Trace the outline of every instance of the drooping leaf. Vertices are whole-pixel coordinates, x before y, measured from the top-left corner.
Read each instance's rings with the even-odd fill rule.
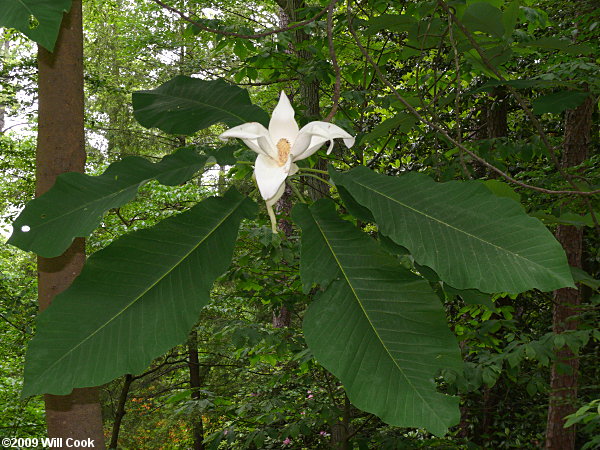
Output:
[[[498,69],[502,74],[502,65],[509,61],[513,53],[509,47],[505,45],[500,45],[489,48],[483,50],[485,57],[490,64]],[[497,76],[487,65],[483,60],[480,54],[474,49],[464,52],[465,60],[470,63],[473,68],[478,70],[485,74],[491,78],[497,78]]]
[[[553,87],[564,83],[559,81],[551,80],[540,80],[520,79],[515,80],[491,80],[487,81],[482,85],[472,90],[467,91],[468,94],[476,94],[482,92],[491,92],[498,86],[510,86],[516,89],[528,89],[534,87]]]
[[[518,45],[525,47],[538,48],[546,50],[557,50],[574,55],[584,54],[586,55],[594,52],[594,48],[586,44],[575,44],[571,41],[567,39],[562,39],[555,36],[549,36],[530,41],[520,42]]]
[[[53,51],[63,17],[63,13],[68,13],[71,7],[72,0],[0,0],[0,27],[4,26],[14,28],[23,33],[28,37],[41,45],[49,51]]]
[[[474,289],[462,290],[455,289],[448,284],[444,284],[443,288],[446,293],[452,296],[460,296],[466,304],[475,305],[483,305],[487,307],[492,310],[495,310],[495,306],[491,299],[491,295],[479,291]]]
[[[367,134],[363,139],[367,142],[371,142],[381,137],[389,134],[393,130],[397,130],[398,133],[406,133],[411,130],[418,121],[412,114],[405,112],[401,112],[377,125],[372,131]]]
[[[353,405],[377,415],[387,423],[398,426],[425,428],[440,436],[459,420],[458,399],[437,392],[434,378],[442,368],[461,369],[460,354],[456,340],[448,328],[441,303],[426,281],[398,265],[396,260],[382,250],[374,240],[337,216],[331,200],[320,200],[311,206],[297,205],[293,211],[293,219],[302,226],[301,276],[305,287],[318,283],[325,290],[318,294],[306,313],[303,327],[307,343],[319,362],[341,380]]]
[[[497,8],[485,2],[477,2],[469,5],[463,14],[461,21],[470,31],[478,31],[490,34],[490,35],[498,38],[502,37],[504,33],[503,16],[501,11]]]
[[[571,271],[575,282],[580,283],[589,287],[594,290],[600,291],[600,281],[595,279],[589,274],[581,268],[571,266]]]
[[[574,285],[563,249],[548,230],[537,220],[525,214],[520,205],[510,199],[497,197],[479,182],[457,182],[437,183],[422,173],[410,173],[397,177],[379,175],[362,166],[344,174],[330,170],[330,174],[335,183],[344,187],[357,201],[371,211],[382,233],[409,250],[417,263],[430,267],[447,283],[458,289],[477,289],[483,292],[501,292],[516,293],[535,288],[546,291]]]
[[[137,231],[122,237],[89,258],[81,274],[66,291],[56,296],[50,307],[39,315],[36,333],[27,352],[23,396],[45,393],[68,394],[73,388],[101,385],[125,373],[139,373],[156,357],[185,340],[200,311],[209,299],[209,293],[215,278],[228,268],[241,219],[255,215],[255,203],[232,189],[222,198],[208,198],[188,211],[167,219],[151,228]]]
[[[188,135],[217,123],[221,122],[231,127],[247,122],[259,122],[266,126],[270,120],[268,114],[258,106],[252,104],[247,91],[220,79],[214,80],[203,80],[180,75],[163,84],[156,89],[134,92],[132,98],[135,117],[141,125],[147,128],[158,128],[168,133]]]
[[[383,14],[381,15],[370,19],[367,23],[367,29],[365,34],[370,35],[375,34],[382,30],[386,30],[398,32],[406,32],[416,23],[416,19],[412,16],[407,14]]]
[[[519,8],[519,0],[512,0],[506,7],[502,15],[502,22],[504,30],[504,37],[510,37],[516,25],[518,17],[520,13]]]
[[[556,216],[546,213],[542,211],[529,212],[529,215],[536,218],[540,219],[542,222],[550,224],[555,224],[572,225],[578,227],[584,226],[591,227],[595,226],[591,213],[585,215],[581,215],[571,212],[566,212],[559,215],[561,216]]]
[[[520,204],[521,199],[519,194],[508,184],[498,180],[492,179],[483,181],[482,180],[482,184],[494,194],[500,197],[504,197],[509,198]]]
[[[32,251],[44,257],[56,257],[67,249],[75,237],[83,237],[88,235],[100,224],[103,214],[109,209],[121,206],[134,198],[139,187],[145,182],[154,179],[165,185],[176,185],[186,181],[205,165],[207,157],[199,154],[190,148],[185,148],[163,158],[159,163],[152,163],[141,157],[131,156],[110,165],[101,176],[92,176],[71,172],[60,175],[51,189],[41,196],[29,202],[13,224],[13,232],[7,243],[28,251]]]
[[[420,49],[435,47],[439,41],[440,38],[445,34],[447,26],[447,21],[434,17],[432,18],[425,18],[420,20],[411,26],[409,28],[407,36],[408,42],[411,45]]]
[[[534,100],[533,105],[533,114],[554,113],[558,114],[568,109],[573,109],[581,105],[590,94],[587,92],[574,91],[566,90],[542,96]]]

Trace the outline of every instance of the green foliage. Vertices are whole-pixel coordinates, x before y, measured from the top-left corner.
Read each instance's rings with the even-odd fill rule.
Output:
[[[222,80],[206,81],[183,76],[178,76],[153,90],[135,92],[132,97],[135,118],[144,126],[148,128],[156,127],[166,132],[174,134],[190,134],[220,122],[232,126],[247,122],[258,122],[268,125],[268,116],[266,112],[251,103],[247,91],[236,86],[228,84]]]
[[[90,258],[82,273],[68,290],[57,296],[50,307],[41,314],[37,323],[38,333],[29,347],[25,376],[24,396],[47,392],[66,395],[74,388],[104,383],[123,373],[139,373],[155,358],[183,340],[197,319],[198,313],[207,302],[213,281],[228,267],[240,221],[254,214],[254,203],[232,190],[222,198],[209,198],[186,212],[165,220],[151,229],[138,231],[123,237]]]
[[[154,179],[166,185],[175,185],[185,182],[204,166],[208,157],[199,155],[194,149],[184,148],[154,164],[141,157],[129,157],[113,164],[100,176],[91,176],[75,172],[71,172],[60,175],[52,188],[43,195],[30,202],[13,224],[13,233],[8,243],[25,250],[34,251],[42,256],[53,257],[62,254],[77,236],[86,237],[100,224],[103,215],[107,210],[121,206],[134,198],[139,187],[144,183]]]
[[[9,0],[3,0],[0,3],[0,26],[5,26],[17,29],[50,51],[53,51],[64,13],[70,11],[72,0],[21,0],[17,1]]]
[[[540,222],[526,215],[515,201],[495,196],[478,182],[452,182],[440,184],[421,174],[411,173],[394,178],[376,174],[360,166],[346,174],[330,171],[333,180],[350,192],[356,201],[371,211],[382,233],[408,249],[419,264],[430,267],[452,286],[463,289],[476,288],[483,292],[520,292],[534,288],[548,290],[574,285],[562,248]]]
[[[583,450],[596,448],[600,443],[600,399],[596,399],[581,407],[573,414],[566,416],[566,421],[564,427],[567,428],[579,423],[590,435],[596,435],[592,439],[585,443],[581,448]]]
[[[534,114],[553,113],[560,113],[568,109],[574,109],[583,103],[584,100],[590,95],[589,92],[565,91],[555,93],[546,95],[536,99],[533,103],[533,110]]]
[[[187,144],[219,147],[217,123],[268,122],[267,116],[249,100],[270,110],[282,88],[291,97],[300,123],[323,118],[332,105],[335,77],[330,54],[334,49],[340,66],[341,98],[333,122],[357,133],[357,144],[350,150],[336,148],[328,158],[338,171],[366,165],[390,186],[402,185],[401,196],[368,195],[356,183],[360,170],[332,174],[339,182],[333,191],[322,185],[318,194],[308,185],[323,167],[314,155],[289,182],[304,199],[324,195],[343,202],[338,219],[330,205],[298,206],[305,214],[301,240],[321,242],[302,252],[302,282],[299,274],[300,239],[295,228],[286,236],[271,234],[262,213],[255,223],[243,223],[230,270],[213,285],[210,304],[201,310],[196,303],[172,345],[180,344],[196,319],[202,381],[199,400],[190,398],[187,345],[176,347],[154,360],[132,385],[118,445],[123,448],[192,448],[191,423],[201,417],[208,448],[326,448],[346,428],[351,448],[537,448],[543,443],[550,366],[555,362],[555,348],[571,348],[581,360],[581,403],[597,400],[598,296],[581,306],[577,331],[551,334],[553,296],[536,290],[510,296],[496,290],[549,289],[572,282],[561,251],[541,224],[525,217],[525,213],[540,219],[553,232],[557,223],[583,227],[586,271],[572,271],[575,281],[597,290],[599,254],[592,211],[600,210],[597,197],[556,196],[506,184],[434,129],[415,118],[376,75],[349,35],[347,12],[337,5],[333,18],[333,48],[328,47],[326,16],[300,29],[255,39],[216,35],[190,25],[151,2],[92,0],[84,2],[88,173],[100,173],[111,162],[130,154],[157,159]],[[350,18],[360,41],[385,77],[424,119],[519,181],[549,189],[572,189],[553,162],[538,129],[542,129],[559,159],[564,130],[563,112],[580,104],[586,91],[598,95],[598,12],[587,9],[589,2],[565,3],[489,0],[452,3],[451,10],[471,34],[472,43],[438,3],[376,0],[350,5]],[[376,354],[350,350],[366,329],[364,342],[377,343],[367,319],[387,317],[389,311],[402,313],[381,336],[398,336],[418,325],[423,343],[449,326],[460,342],[465,365],[456,365],[456,345],[451,334],[443,335],[453,362],[434,361],[418,382],[451,413],[435,426],[440,434],[456,417],[455,401],[435,390],[460,397],[462,421],[443,438],[433,438],[425,430],[392,426],[357,408],[375,400],[363,393],[388,383],[377,370],[368,371],[347,361],[358,354],[370,369]],[[132,184],[129,198],[93,218],[100,226],[87,242],[90,253],[107,246],[125,232],[163,225],[160,221],[231,185],[254,198],[250,164],[237,164],[229,149],[218,176],[197,176],[173,188],[141,178],[137,198]],[[251,34],[275,27],[280,15],[276,3],[216,2],[169,2],[202,24],[223,31]],[[3,425],[14,426],[9,433],[24,433],[16,425],[42,424],[39,398],[24,404],[15,399],[22,372],[23,346],[28,339],[0,317],[0,328],[8,337],[2,346]],[[32,196],[32,144],[13,136],[1,136],[5,217],[14,216],[25,199]],[[2,61],[0,104],[11,114],[33,100],[34,60],[30,57],[17,62]],[[543,267],[531,278],[527,261],[500,260],[480,242],[485,229],[509,241],[522,222],[520,248],[548,247],[556,270]],[[27,291],[26,305],[15,300],[35,275],[11,269],[0,312],[24,330],[35,313],[34,292]],[[454,243],[447,228],[420,237],[436,221],[418,220],[408,227],[399,201],[453,226],[460,239]],[[582,190],[599,189],[597,156],[568,171]],[[106,385],[103,403],[107,428],[112,424],[122,383],[118,380]],[[396,329],[396,324],[423,311],[405,311],[417,298],[436,313],[430,328],[425,320]],[[394,288],[387,303],[366,314],[374,288]],[[132,276],[145,274],[148,263],[129,263],[119,276],[141,286]],[[525,105],[533,103],[539,124],[534,125],[509,89],[516,88]],[[595,419],[577,429],[579,443],[593,440]],[[285,329],[269,325],[285,306],[291,317]],[[435,357],[422,346],[402,364]],[[311,18],[324,4],[299,10],[293,21]],[[448,283],[464,276],[464,286],[485,285],[489,294]],[[150,131],[133,122],[129,95],[134,92],[134,110]],[[407,279],[419,287],[415,298],[405,296]],[[332,247],[315,238],[322,223]],[[399,241],[382,230],[406,227]],[[133,329],[150,316],[129,315]],[[63,228],[77,228],[86,221],[79,215]],[[248,161],[250,152],[235,147],[237,159]],[[287,220],[287,205],[275,209],[279,219]],[[65,197],[56,197],[52,212],[66,205]],[[351,315],[362,327],[351,328],[344,319]],[[388,355],[381,363],[405,369]],[[348,281],[369,288],[351,293]],[[351,383],[356,374],[376,383]],[[528,278],[516,289],[511,281],[515,276]],[[5,253],[2,266],[10,267],[13,253]],[[386,399],[370,411],[390,417],[381,407]],[[158,350],[137,364],[140,372]],[[202,255],[213,264],[222,254]],[[356,243],[355,255],[348,255],[348,242]],[[104,284],[106,299],[118,295]],[[433,183],[437,181],[476,179],[472,182]],[[338,381],[320,363],[342,375]],[[69,321],[72,329],[80,327],[80,318]],[[588,417],[589,408],[571,421]],[[308,348],[300,325],[304,318]],[[361,270],[349,263],[360,258]],[[590,148],[598,153],[595,136]],[[233,85],[249,86],[247,93]],[[345,388],[354,404],[346,402]]]
[[[43,402],[42,398],[32,398],[21,402],[20,393],[23,383],[23,367],[25,359],[25,348],[34,331],[33,323],[37,310],[36,293],[37,295],[35,260],[31,255],[9,246],[1,246],[0,252],[0,333],[2,340],[0,347],[0,402],[2,406],[0,413],[0,429],[3,437],[20,437],[25,438],[44,437],[45,425]]]
[[[458,400],[435,392],[434,378],[442,368],[459,367],[458,348],[445,323],[440,303],[426,282],[402,268],[373,241],[350,224],[338,218],[330,201],[321,200],[309,208],[299,204],[294,211],[294,218],[303,228],[301,272],[305,289],[315,283],[320,284],[323,290],[316,298],[308,310],[304,321],[304,331],[307,342],[319,362],[342,381],[350,399],[357,407],[376,414],[386,422],[398,426],[423,427],[437,435],[445,434],[448,427],[458,423]]]

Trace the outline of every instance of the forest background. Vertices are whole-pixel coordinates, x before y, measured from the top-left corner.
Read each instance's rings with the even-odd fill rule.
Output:
[[[600,20],[597,2],[520,1],[414,2],[361,1],[351,3],[301,2],[83,1],[86,174],[100,174],[112,163],[132,154],[156,161],[184,146],[220,147],[217,136],[227,128],[219,124],[194,133],[165,132],[136,122],[131,93],[155,88],[181,74],[205,80],[221,79],[248,90],[253,103],[272,112],[282,89],[291,98],[299,123],[326,118],[358,138],[351,150],[337,145],[330,156],[321,151],[306,162],[308,169],[365,167],[392,177],[415,171],[427,174],[437,181],[482,180],[495,195],[519,201],[528,214],[541,220],[564,245],[578,288],[547,292],[532,290],[515,295],[446,289],[437,290],[464,360],[464,370],[437,378],[441,391],[460,396],[461,421],[444,436],[434,436],[423,429],[394,427],[352,405],[341,383],[317,361],[303,339],[302,320],[314,293],[304,294],[298,271],[300,250],[299,233],[289,218],[292,192],[276,206],[281,233],[273,236],[264,207],[255,222],[243,222],[230,269],[215,282],[210,300],[186,342],[157,359],[142,373],[130,374],[100,387],[106,446],[125,448],[329,448],[595,448],[600,433],[598,295],[598,199],[589,193],[598,188],[598,43]],[[45,437],[43,397],[20,398],[26,346],[35,332],[38,306],[36,256],[6,245],[1,248],[0,359],[0,435],[12,437]],[[4,29],[1,39],[0,118],[2,221],[8,226],[35,193],[37,73],[34,43],[12,29]],[[235,144],[233,157],[175,187],[153,181],[142,186],[134,202],[110,210],[86,243],[87,254],[93,254],[127,232],[147,228],[212,195],[223,194],[230,185],[258,200],[250,164],[235,162],[255,159],[247,148]],[[293,187],[307,198],[333,197],[343,214],[349,208],[325,182],[313,176],[292,178]],[[439,279],[389,242],[388,251],[436,285]],[[376,238],[378,229],[366,218],[354,224]],[[548,401],[559,393],[567,400]],[[305,20],[302,27],[284,29]]]

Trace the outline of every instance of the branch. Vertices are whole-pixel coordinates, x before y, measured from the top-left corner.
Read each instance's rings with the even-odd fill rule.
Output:
[[[573,181],[571,176],[563,169],[556,155],[556,149],[549,141],[540,122],[535,116],[525,99],[521,96],[515,88],[506,84],[506,88],[517,101],[535,128],[544,144],[548,150],[551,158],[560,174],[568,181],[570,185],[577,189],[576,185]],[[444,1],[440,0],[437,3],[444,9],[451,19],[458,27],[477,52],[484,63],[494,74],[500,81],[507,81],[504,77],[491,62],[481,47],[476,41],[472,34],[455,16],[448,5]]]
[[[28,333],[25,329],[21,329],[20,327],[15,324],[5,316],[1,313],[0,314],[0,318],[1,318],[10,325],[23,334],[30,334],[32,333]]]
[[[324,8],[312,18],[289,26],[251,35],[225,31],[211,28],[199,23],[175,8],[170,6],[159,0],[152,0],[161,7],[174,13],[187,22],[205,31],[216,34],[247,39],[256,39],[292,30],[309,24],[317,20],[321,17],[328,11],[329,7],[337,2],[337,0],[333,0],[330,4]]]
[[[341,85],[341,71],[337,59],[333,39],[333,12],[336,1],[334,1],[328,6],[327,21],[327,32],[329,52],[335,74],[334,93],[332,99],[333,105],[331,110],[324,120],[326,122],[330,122],[334,116],[338,108],[339,104]]]
[[[600,193],[600,189],[591,191],[565,190],[551,190],[527,184],[517,180],[488,162],[453,138],[441,127],[425,118],[400,95],[396,89],[391,83],[383,74],[378,66],[373,60],[361,43],[352,24],[352,18],[350,8],[351,3],[349,0],[347,9],[348,21],[348,26],[358,48],[369,63],[374,69],[378,77],[392,92],[397,99],[404,105],[406,109],[416,117],[423,123],[434,129],[459,149],[466,153],[483,165],[501,176],[512,183],[525,188],[548,194],[556,194],[579,195],[586,196]]]

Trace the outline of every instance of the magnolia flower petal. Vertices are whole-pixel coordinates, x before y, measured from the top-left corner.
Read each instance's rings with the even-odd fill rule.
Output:
[[[269,125],[269,133],[272,140],[275,145],[279,142],[280,139],[286,139],[292,145],[293,145],[299,130],[298,126],[294,118],[295,113],[286,94],[282,90],[279,101],[274,110]]]
[[[282,187],[289,172],[291,163],[289,159],[285,165],[279,166],[277,162],[270,158],[259,154],[255,163],[255,169],[254,173],[261,195],[266,201],[270,201],[277,196]]]
[[[269,157],[277,158],[277,150],[273,144],[269,136],[269,132],[262,124],[255,122],[250,122],[232,128],[219,135],[219,139],[224,141],[230,138],[239,138],[252,150],[260,155],[264,155]]]
[[[349,148],[354,145],[355,139],[351,135],[341,128],[333,124],[320,121],[314,121],[309,123],[299,131],[298,136],[291,150],[292,160],[295,161],[307,158],[313,154],[327,141],[331,141],[328,151],[329,154],[333,147],[333,139],[338,138],[343,138],[345,145]]]
[[[276,194],[270,199],[266,201],[267,206],[271,207],[272,206],[280,199],[285,191],[285,183],[282,183]]]

